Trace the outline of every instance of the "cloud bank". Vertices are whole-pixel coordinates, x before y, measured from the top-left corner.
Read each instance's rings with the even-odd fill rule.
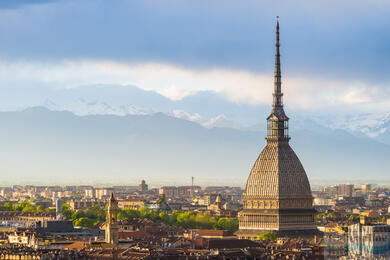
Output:
[[[84,60],[68,60],[59,62],[18,62],[12,63],[0,62],[0,86],[11,86],[21,91],[38,89],[44,87],[49,89],[81,88],[85,85],[102,84],[134,85],[145,90],[153,90],[173,100],[179,100],[200,91],[214,91],[224,95],[230,102],[256,105],[261,104],[269,104],[272,100],[271,94],[273,90],[273,79],[272,74],[256,73],[241,70],[217,68],[199,70],[159,63],[123,63],[112,61]],[[283,89],[286,105],[290,108],[294,109],[313,110],[342,109],[378,110],[385,111],[390,109],[390,91],[389,86],[354,80],[334,80],[311,77],[290,76],[283,78]]]

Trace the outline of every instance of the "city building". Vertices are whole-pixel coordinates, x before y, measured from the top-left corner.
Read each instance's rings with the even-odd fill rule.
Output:
[[[82,200],[77,199],[73,199],[68,202],[72,210],[85,209],[98,205],[102,207],[106,206],[105,205],[105,201],[96,199],[80,199]]]
[[[201,191],[201,187],[199,186],[178,186],[180,187],[172,186],[164,186],[159,189],[159,194],[161,195],[165,195],[166,198],[174,198],[186,196],[191,196],[194,194],[192,193],[197,193]]]
[[[139,191],[139,187],[137,186],[113,186],[113,191],[115,194],[116,198],[126,198],[128,195]]]
[[[3,225],[8,226],[29,227],[33,227],[35,226],[37,222],[43,223],[44,221],[51,220],[55,220],[56,218],[56,214],[54,213],[42,212],[32,212],[10,211],[0,211],[0,220]]]
[[[366,217],[361,217],[361,222],[356,224],[348,226],[348,248],[349,250],[348,255],[357,259],[360,257],[362,259],[388,259],[390,256],[390,225],[385,225],[368,223]]]
[[[86,189],[85,192],[85,198],[95,198],[95,190],[92,188],[88,188],[90,189]]]
[[[100,200],[108,198],[113,191],[114,193],[114,189],[112,188],[96,188],[95,191],[95,197]]]
[[[272,232],[279,236],[288,235],[294,235],[313,234],[318,232],[315,222],[315,211],[313,207],[313,199],[309,182],[304,169],[298,157],[289,145],[288,122],[289,118],[285,114],[282,100],[283,94],[281,90],[281,77],[279,43],[279,22],[277,22],[276,31],[276,45],[274,87],[272,111],[267,120],[267,144],[256,161],[252,169],[248,178],[245,191],[243,194],[243,209],[239,214],[239,230],[236,234],[241,238],[256,239],[259,234],[266,232]]]
[[[30,233],[32,234],[24,232],[20,233],[14,232],[16,233],[10,234],[8,236],[8,240],[9,244],[26,246],[29,247],[33,247],[37,245],[38,243],[34,233]]]
[[[361,187],[361,189],[365,191],[369,191],[372,190],[372,185],[370,184],[362,184]]]
[[[352,197],[353,195],[354,189],[354,185],[352,184],[341,184],[336,186],[335,187],[335,191],[337,195],[337,196],[348,197]]]

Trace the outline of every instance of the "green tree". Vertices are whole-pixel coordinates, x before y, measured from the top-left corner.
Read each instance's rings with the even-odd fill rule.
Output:
[[[90,217],[88,218],[96,219],[98,221],[105,221],[106,217],[106,215],[105,211],[102,206],[96,205],[87,209],[85,213],[86,213],[86,216]]]
[[[74,213],[71,209],[70,205],[66,203],[64,203],[63,205],[62,203],[61,210],[61,211],[63,215],[66,219],[70,219],[72,218],[72,214]]]
[[[4,210],[8,211],[12,211],[13,209],[12,204],[8,202],[6,202],[5,204],[4,202],[3,208],[4,206]]]
[[[335,215],[333,214],[335,213],[330,212],[332,213],[328,213],[326,217],[328,219],[333,219]]]
[[[30,203],[26,203],[24,207],[22,209],[23,212],[35,212],[36,210],[35,211],[35,206],[31,205]]]
[[[233,232],[233,233],[237,231],[238,229],[238,220],[226,218],[219,218],[217,223],[215,227],[216,229],[223,230],[227,230]]]
[[[257,238],[257,240],[263,241],[268,240],[276,240],[277,238],[278,237],[274,234],[270,232],[266,232],[266,233],[259,234]]]
[[[140,218],[142,218],[151,219],[152,217],[152,210],[145,206],[144,206],[140,208],[139,211]]]
[[[43,212],[44,210],[43,206],[40,205],[36,207],[36,212]]]
[[[86,217],[83,217],[79,218],[74,221],[74,225],[77,226],[89,228],[91,228],[96,224],[96,220],[94,219],[93,219]]]
[[[159,203],[157,204],[166,203],[166,198],[164,194],[163,194],[161,195],[160,195],[159,199],[155,202]]]
[[[217,221],[215,217],[211,216],[209,212],[200,213],[196,214],[195,219],[196,224],[196,228],[205,229],[213,229],[217,223]]]
[[[168,213],[164,212],[159,212],[159,217],[162,222],[166,224],[170,223],[169,222],[169,217]]]
[[[23,209],[29,205],[30,205],[30,202],[28,201],[24,201],[18,204],[13,205],[12,207],[14,211],[23,211]]]
[[[123,210],[126,214],[129,219],[138,218],[142,217],[140,215],[140,211],[138,210],[133,209],[129,207],[128,207]]]
[[[129,218],[125,210],[119,210],[117,218],[119,219],[117,220],[124,220],[129,219]]]
[[[56,209],[54,208],[47,208],[46,207],[45,212],[50,213],[56,213]]]
[[[84,211],[80,210],[76,210],[78,211],[72,213],[71,218],[74,222],[75,221],[78,219],[87,217],[87,216]]]
[[[185,212],[183,212],[178,214],[177,217],[177,225],[182,227],[185,228],[192,228],[190,229],[196,228],[195,214],[193,212],[189,211]]]

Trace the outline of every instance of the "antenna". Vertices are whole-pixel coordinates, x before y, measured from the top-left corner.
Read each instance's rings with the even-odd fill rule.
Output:
[[[194,192],[193,188],[194,184],[194,178],[192,175],[191,180],[191,194],[192,196]]]

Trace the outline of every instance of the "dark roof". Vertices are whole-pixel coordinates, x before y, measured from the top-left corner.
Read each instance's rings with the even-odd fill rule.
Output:
[[[132,232],[119,232],[118,234],[120,239],[124,239],[128,238],[135,239],[139,239],[151,237],[153,236],[149,233],[145,231],[134,231]]]
[[[250,240],[244,239],[210,239],[200,238],[195,241],[195,244],[205,249],[237,249],[246,248],[257,247],[260,245],[259,244]]]
[[[19,216],[30,217],[49,217],[53,218],[57,215],[55,213],[49,212],[32,212],[14,211],[0,211],[0,217],[15,217]]]

